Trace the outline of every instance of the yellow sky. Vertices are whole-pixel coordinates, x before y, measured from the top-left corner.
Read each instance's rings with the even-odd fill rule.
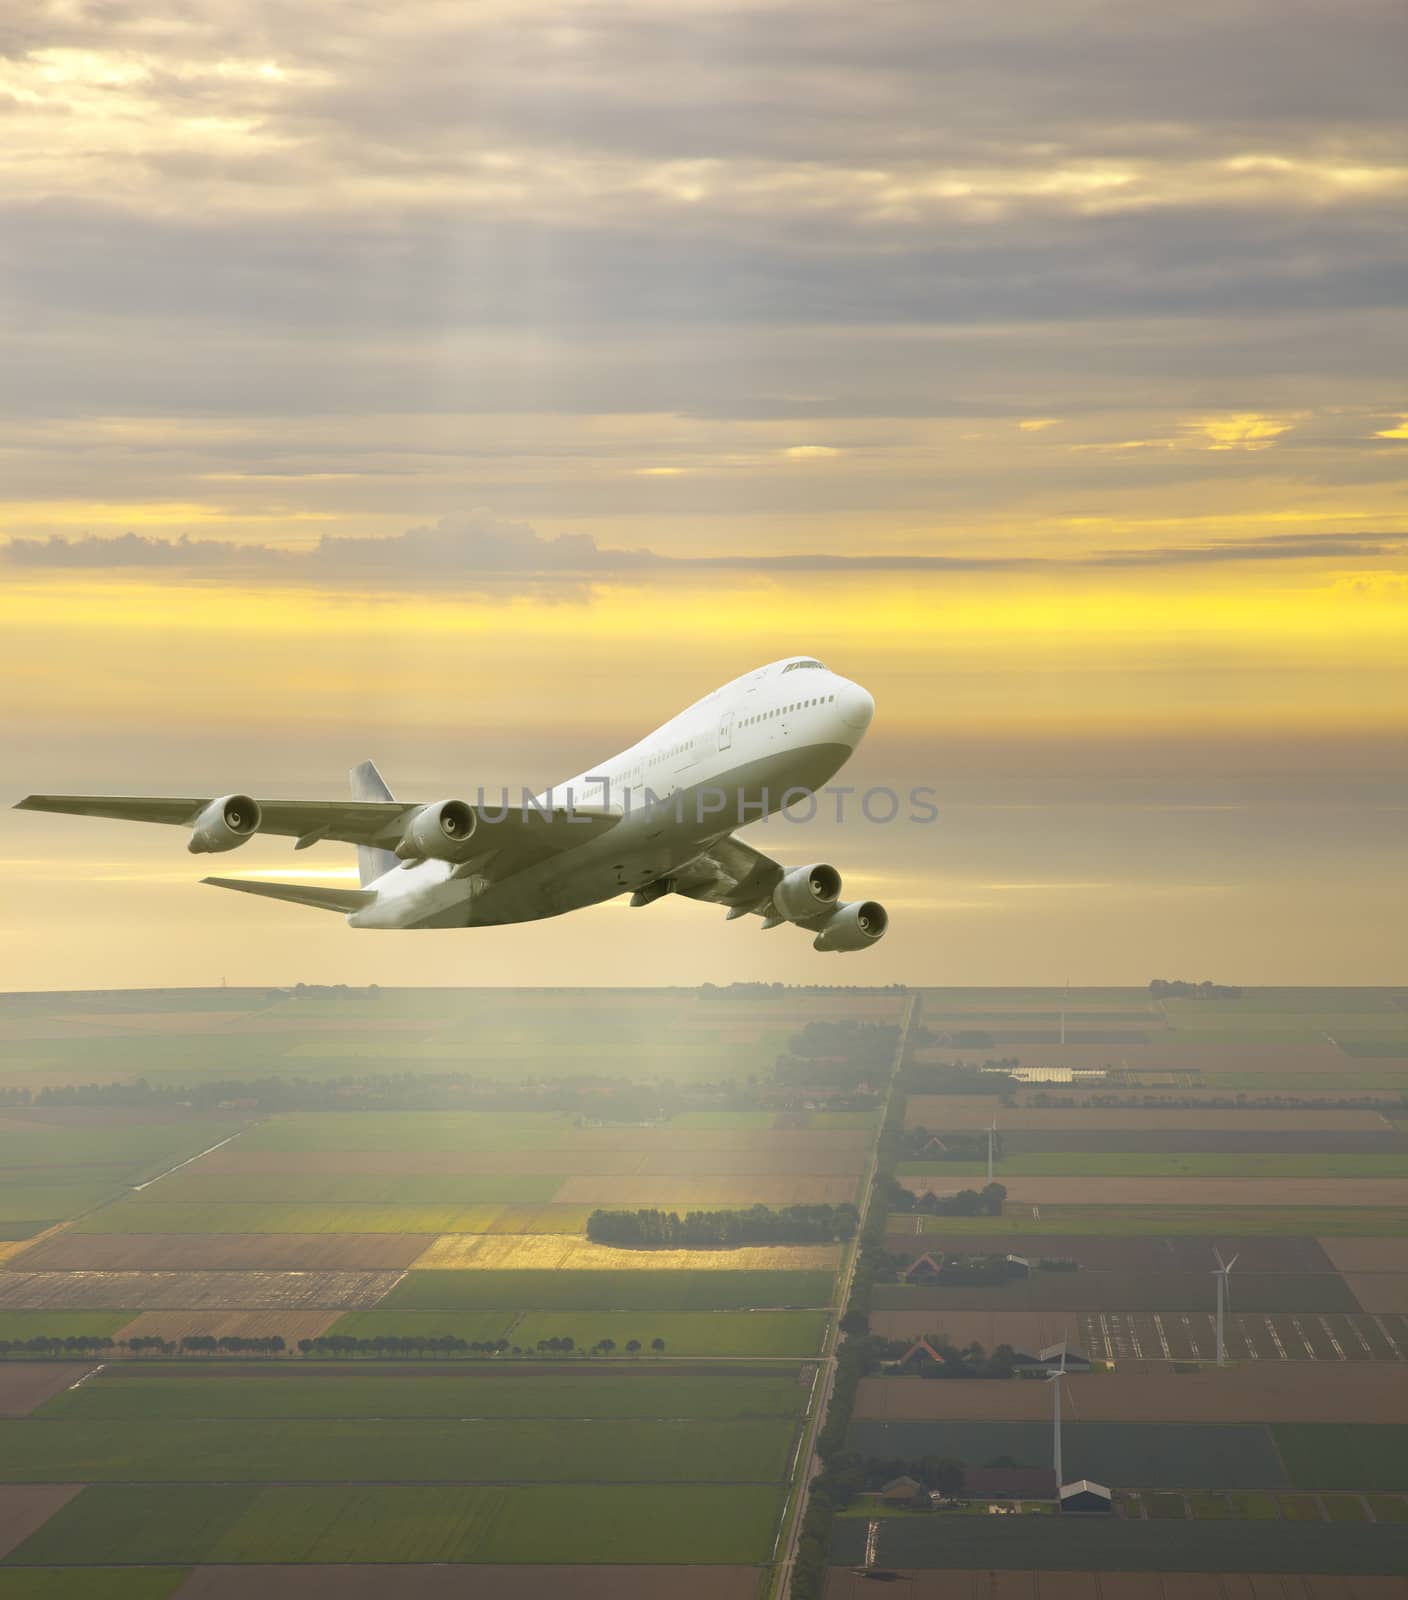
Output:
[[[1405,123],[1399,22],[1384,9],[1306,0],[1287,50],[1284,6],[1095,9],[1039,1],[887,7],[884,29],[861,7],[636,0],[614,8],[546,0],[357,9],[309,0],[294,9],[34,7],[0,61],[7,314],[0,326],[0,732],[8,797],[32,790],[341,793],[350,763],[374,755],[409,796],[548,782],[632,741],[713,686],[775,656],[813,652],[875,692],[878,718],[853,767],[858,783],[935,786],[944,824],[923,834],[831,826],[761,839],[791,861],[824,854],[897,911],[891,937],[845,971],[874,982],[1146,981],[1153,973],[1250,981],[1390,981],[1400,976],[1408,662],[1408,399],[1403,388]],[[373,939],[296,908],[228,903],[201,889],[177,834],[0,813],[11,917],[0,921],[0,969],[12,984],[250,980],[506,981],[836,978],[801,939],[748,937],[682,905],[498,935]],[[345,856],[259,844],[240,871],[346,870]]]

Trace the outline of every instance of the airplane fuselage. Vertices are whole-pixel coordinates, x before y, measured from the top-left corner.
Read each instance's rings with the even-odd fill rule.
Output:
[[[850,758],[869,725],[875,704],[866,690],[808,658],[789,658],[750,672],[705,696],[632,746],[536,797],[541,806],[607,807],[620,816],[615,825],[576,844],[570,819],[552,823],[568,835],[558,853],[502,878],[469,873],[438,859],[399,864],[375,880],[376,901],[347,918],[353,927],[406,929],[501,925],[555,916],[654,885],[728,833],[797,802],[801,792],[820,790]],[[492,809],[498,798],[490,792],[483,802]]]

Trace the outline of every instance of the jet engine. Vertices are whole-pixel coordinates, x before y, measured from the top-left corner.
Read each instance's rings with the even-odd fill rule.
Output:
[[[401,840],[394,852],[404,859],[433,859],[458,862],[464,859],[477,825],[477,814],[467,803],[459,800],[447,800],[420,807],[406,819]]]
[[[827,863],[795,867],[785,873],[773,893],[773,904],[780,917],[794,921],[805,920],[823,914],[834,905],[840,893],[841,879],[839,872]]]
[[[824,925],[814,940],[813,948],[819,951],[853,951],[867,948],[877,942],[887,931],[888,915],[878,902],[847,902],[838,907]]]
[[[261,819],[260,807],[250,796],[235,794],[213,800],[196,819],[188,846],[190,853],[213,853],[231,850],[245,843],[258,829]]]

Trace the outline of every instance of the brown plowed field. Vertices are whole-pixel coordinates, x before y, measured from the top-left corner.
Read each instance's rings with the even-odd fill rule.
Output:
[[[67,1232],[53,1235],[23,1257],[22,1270],[105,1271],[171,1271],[352,1269],[389,1270],[408,1267],[427,1245],[425,1234],[80,1234]]]
[[[947,1129],[963,1130],[986,1128],[995,1116],[1004,1112],[999,1096],[910,1094],[906,1100],[905,1127],[924,1127],[932,1130]],[[1003,1114],[1003,1126],[1007,1118]]]
[[[1408,1313],[1408,1273],[1360,1273],[1344,1275],[1344,1281],[1363,1311],[1370,1313]]]
[[[749,1177],[618,1178],[582,1177],[569,1179],[553,1194],[554,1203],[586,1203],[633,1207],[682,1207],[695,1204],[769,1205],[839,1203],[855,1200],[856,1178],[779,1177],[760,1175]]]
[[[1044,1257],[1066,1257],[1078,1261],[1082,1268],[1099,1270],[1195,1272],[1214,1268],[1214,1249],[1227,1258],[1239,1254],[1238,1272],[1331,1273],[1340,1267],[1331,1246],[1339,1241],[1275,1235],[1222,1237],[1135,1235],[952,1235],[899,1233],[886,1237],[885,1249],[907,1261],[948,1250],[966,1256],[1015,1253],[1035,1262]],[[1408,1249],[1408,1240],[1369,1240],[1365,1244],[1396,1244]]]
[[[996,1111],[999,1131],[1146,1131],[1150,1130],[1276,1132],[1306,1131],[1327,1132],[1392,1132],[1392,1125],[1380,1112],[1367,1110],[1334,1110],[1312,1111],[1162,1107],[1150,1109],[1020,1106]],[[981,1118],[970,1114],[967,1120],[940,1121],[946,1101],[967,1099],[938,1095],[910,1095],[906,1106],[906,1125],[930,1128],[976,1128],[985,1124]]]
[[[964,1347],[976,1341],[989,1351],[1004,1343],[1031,1354],[1065,1339],[1074,1340],[1073,1316],[1064,1312],[985,1311],[899,1311],[881,1310],[870,1313],[871,1330],[882,1337],[913,1339],[936,1333],[946,1334],[957,1346]]]
[[[291,1347],[301,1338],[317,1338],[344,1314],[341,1310],[286,1310],[184,1311],[143,1311],[113,1337],[127,1339],[142,1336],[156,1336],[171,1341],[194,1335],[255,1338],[281,1335]]]
[[[72,1363],[7,1362],[0,1364],[0,1415],[12,1417],[27,1415],[54,1395],[72,1386],[94,1369],[92,1365],[85,1367]]]
[[[1258,1362],[1224,1369],[1206,1368],[1195,1374],[1126,1371],[1068,1378],[1069,1392],[1082,1422],[1140,1422],[1218,1423],[1247,1422],[1408,1423],[1408,1388],[1396,1363],[1318,1364],[1312,1382],[1289,1363]],[[858,1388],[855,1415],[867,1419],[1047,1421],[1053,1406],[1046,1381],[926,1380],[911,1378],[865,1378]]]
[[[0,1310],[195,1309],[319,1308],[364,1309],[375,1305],[405,1275],[399,1271],[221,1272],[0,1272]]]
[[[1049,1177],[1004,1177],[1009,1203],[1026,1204],[1114,1206],[1357,1207],[1408,1206],[1408,1178],[1359,1179],[1290,1177],[1271,1179]],[[903,1178],[899,1181],[917,1195],[937,1186],[935,1178]],[[951,1193],[972,1183],[970,1179],[948,1180],[943,1187]]]
[[[459,1600],[470,1595],[492,1600],[658,1600],[754,1600],[760,1576],[758,1568],[715,1566],[563,1566],[423,1565],[371,1566],[341,1565],[197,1567],[175,1593],[172,1600],[385,1600],[392,1594],[399,1600]]]
[[[1129,1572],[903,1570],[887,1590],[904,1600],[1405,1600],[1405,1581],[1396,1577]],[[824,1600],[873,1600],[879,1585],[849,1569],[833,1568],[829,1573]]]
[[[0,1558],[8,1555],[85,1487],[80,1484],[0,1484]]]
[[[1335,1269],[1347,1273],[1408,1273],[1408,1238],[1382,1237],[1327,1237],[1317,1241]]]

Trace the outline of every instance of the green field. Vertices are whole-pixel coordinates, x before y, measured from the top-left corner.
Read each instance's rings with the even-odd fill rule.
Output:
[[[1010,1156],[995,1164],[996,1179],[1020,1176],[1059,1176],[1151,1178],[1189,1176],[1229,1178],[1304,1177],[1336,1177],[1353,1178],[1400,1177],[1408,1175],[1408,1154],[1240,1153],[1037,1152]],[[898,1175],[931,1178],[972,1178],[986,1175],[984,1162],[909,1162],[899,1165]]]
[[[414,1112],[314,1112],[286,1113],[267,1119],[241,1137],[238,1149],[274,1151],[387,1151],[456,1153],[477,1149],[512,1150],[561,1148],[570,1144],[576,1131],[567,1117],[537,1112]]]
[[[1280,1423],[1273,1425],[1273,1435],[1294,1487],[1313,1490],[1408,1490],[1408,1424],[1352,1425]]]
[[[0,1110],[0,1170],[6,1171],[7,1187],[20,1191],[32,1175],[36,1188],[79,1188],[91,1190],[139,1182],[227,1138],[248,1119],[175,1117],[149,1122],[115,1122],[110,1125],[72,1125],[45,1121],[22,1110]]]
[[[341,1205],[351,1203],[390,1205],[470,1205],[505,1197],[509,1200],[538,1200],[545,1185],[548,1197],[570,1172],[569,1157],[556,1150],[543,1153],[544,1171],[536,1174],[486,1175],[469,1171],[462,1173],[395,1173],[292,1171],[252,1174],[237,1170],[207,1170],[202,1162],[173,1173],[132,1199],[135,1205],[288,1203]],[[508,1192],[522,1184],[522,1193]]]
[[[554,1420],[515,1417],[414,1419],[177,1419],[143,1423],[36,1417],[0,1420],[0,1482],[195,1482],[331,1481],[767,1483],[783,1477],[793,1443],[792,1423],[769,1420],[718,1422],[696,1419],[678,1422],[629,1418]]]
[[[55,1184],[37,1182],[32,1185],[10,1181],[0,1185],[0,1222],[40,1219],[56,1220],[67,1219],[113,1198],[120,1187],[116,1182]]]
[[[617,1374],[595,1368],[588,1374],[565,1369],[503,1373],[470,1367],[452,1374],[410,1366],[389,1371],[360,1369],[351,1377],[341,1367],[277,1368],[253,1376],[240,1366],[204,1368],[196,1375],[109,1366],[97,1377],[48,1401],[36,1415],[77,1420],[147,1422],[190,1419],[444,1417],[547,1418],[698,1418],[721,1422],[767,1418],[790,1422],[800,1413],[810,1389],[790,1367],[773,1374],[734,1375],[723,1368],[709,1375],[663,1367],[645,1373]]]
[[[347,1313],[328,1332],[362,1338],[391,1337],[459,1337],[469,1341],[506,1338],[510,1343],[532,1351],[540,1340],[570,1336],[581,1351],[608,1337],[616,1342],[618,1356],[626,1356],[626,1343],[634,1338],[642,1344],[641,1356],[655,1359],[649,1347],[654,1338],[663,1338],[670,1356],[808,1356],[818,1354],[829,1314],[822,1310],[687,1312],[649,1310],[596,1312],[567,1309],[516,1314],[511,1312],[404,1312],[375,1309]]]
[[[447,1269],[410,1271],[377,1306],[377,1311],[506,1309],[517,1311],[562,1310],[576,1312],[600,1310],[691,1311],[826,1307],[832,1296],[832,1274],[812,1271],[656,1270],[511,1270]]]
[[[1231,1236],[1254,1235],[1396,1237],[1408,1234],[1408,1208],[1312,1207],[1061,1206],[1041,1205],[1035,1218],[1029,1205],[1008,1204],[1003,1216],[967,1218],[890,1213],[891,1232],[1047,1235],[1073,1234]]]
[[[644,1483],[625,1485],[576,1484],[491,1487],[397,1485],[277,1487],[167,1485],[158,1493],[136,1485],[87,1488],[7,1558],[9,1563],[319,1563],[394,1562],[710,1564],[764,1562],[771,1550],[781,1499],[781,1489],[697,1484],[682,1488]]]
[[[86,1233],[422,1233],[487,1232],[501,1208],[493,1203],[466,1206],[448,1205],[386,1205],[352,1202],[332,1205],[268,1203],[230,1204],[166,1204],[144,1201],[124,1201],[80,1220],[74,1231]],[[507,1178],[482,1182],[481,1189],[500,1188],[503,1203],[527,1203],[549,1200],[560,1184],[554,1179]]]
[[[53,1310],[0,1310],[0,1339],[21,1340],[38,1336],[53,1337],[113,1336],[137,1315],[132,1311],[81,1311],[57,1309]]]

